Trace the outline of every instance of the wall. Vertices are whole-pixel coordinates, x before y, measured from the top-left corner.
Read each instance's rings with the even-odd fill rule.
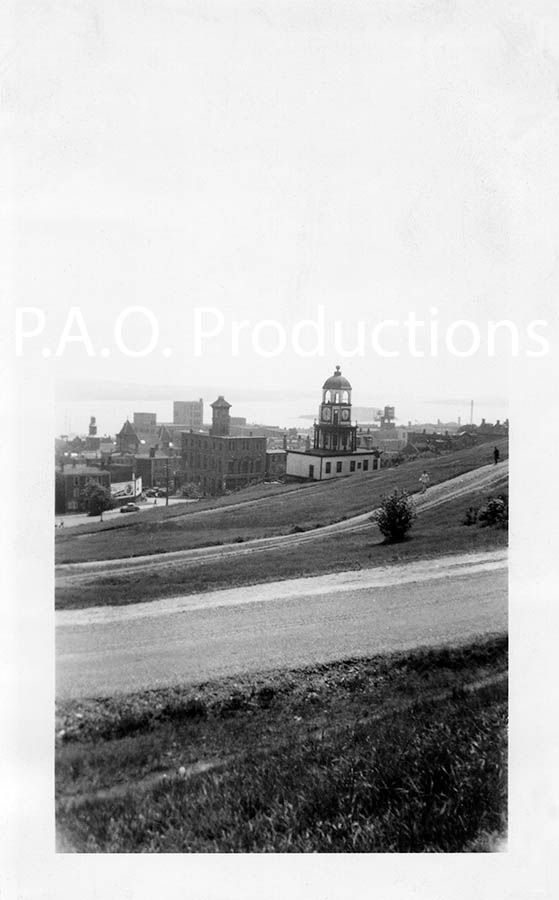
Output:
[[[312,453],[299,453],[292,451],[287,451],[286,475],[301,478],[309,478],[309,466],[314,466],[313,480],[324,480],[356,474],[366,474],[380,468],[380,460],[372,453],[362,453],[320,456]],[[368,470],[363,470],[363,464],[366,460],[368,464]],[[342,472],[337,472],[337,466],[340,461]],[[325,471],[329,462],[330,472]],[[355,466],[354,471],[351,470],[352,462]]]
[[[224,489],[235,490],[247,485],[254,481],[262,480],[265,474],[266,464],[266,438],[240,438],[215,436],[188,432],[182,434],[182,454],[184,477],[185,482],[198,483],[204,492],[214,495],[222,493]]]

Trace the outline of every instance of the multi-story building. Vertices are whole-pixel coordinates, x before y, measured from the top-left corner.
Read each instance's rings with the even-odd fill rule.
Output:
[[[172,494],[182,486],[182,456],[153,448],[146,453],[138,453],[134,455],[134,468],[136,476],[141,476],[144,490],[155,487],[164,488]]]
[[[357,426],[352,422],[351,385],[337,366],[333,375],[325,381],[322,390],[322,401],[319,408],[318,421],[314,426],[314,444],[303,451],[288,449],[286,461],[286,475],[299,479],[322,480],[347,475],[368,473],[380,467],[379,452],[374,450],[361,450],[357,448]]]
[[[239,489],[264,478],[266,470],[266,437],[244,436],[240,437],[231,435],[230,412],[231,405],[220,395],[212,405],[212,426],[208,434],[197,433],[191,430],[182,434],[183,477],[185,481],[197,484],[205,494],[218,495],[227,491]]]
[[[273,479],[283,478],[286,473],[286,458],[287,454],[284,449],[271,448],[266,451],[266,470],[265,472],[266,478]]]
[[[157,429],[157,418],[156,413],[148,412],[133,412],[133,424],[136,429],[142,430]]]
[[[203,425],[203,401],[201,398],[197,401],[173,401],[173,424],[195,429],[200,429]]]
[[[55,514],[62,514],[69,512],[85,511],[85,506],[83,500],[83,492],[88,483],[93,482],[101,485],[110,490],[111,478],[109,471],[100,468],[77,464],[61,464],[55,475]]]
[[[142,414],[134,413],[134,425],[127,419],[116,437],[116,453],[146,453],[153,448],[169,451],[173,448],[172,436],[169,432],[166,425],[157,423],[155,414]],[[154,417],[147,421],[147,415]],[[137,416],[142,416],[138,421]]]

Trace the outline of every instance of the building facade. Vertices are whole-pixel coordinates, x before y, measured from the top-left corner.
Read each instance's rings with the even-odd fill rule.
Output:
[[[74,465],[70,464],[61,466],[55,474],[55,514],[61,514],[72,512],[86,511],[83,495],[86,485],[91,482],[101,485],[110,491],[111,479],[110,473],[106,470],[85,465]]]
[[[230,404],[221,396],[211,404],[212,412],[212,426],[209,434],[196,433],[192,430],[182,433],[182,445],[183,479],[198,486],[203,493],[214,496],[229,491],[237,490],[254,482],[263,480],[266,472],[266,437],[232,436],[230,432]]]
[[[379,451],[365,449],[360,451],[357,446],[357,426],[352,422],[351,385],[337,366],[333,375],[326,380],[322,388],[322,401],[319,407],[318,420],[315,424],[312,446],[302,451],[289,449],[286,455],[286,474],[296,479],[323,480],[355,474],[366,474],[380,468]]]
[[[203,401],[201,398],[197,401],[173,401],[173,424],[183,426],[187,428],[200,429],[203,425]]]
[[[286,458],[287,454],[284,449],[273,448],[266,451],[266,469],[265,474],[267,479],[274,479],[283,478],[286,473]]]

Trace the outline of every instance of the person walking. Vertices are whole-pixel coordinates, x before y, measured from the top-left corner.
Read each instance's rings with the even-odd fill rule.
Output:
[[[430,483],[430,477],[428,473],[424,470],[421,475],[419,479],[419,483],[421,484],[421,493],[425,493]]]
[[[493,454],[494,462],[495,466],[499,461],[500,457],[500,452],[497,446],[495,446],[494,449]]]

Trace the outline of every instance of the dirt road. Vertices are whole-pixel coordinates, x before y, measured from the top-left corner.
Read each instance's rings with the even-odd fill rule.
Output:
[[[106,695],[180,683],[193,683],[220,676],[281,666],[291,667],[420,646],[459,642],[478,635],[507,630],[507,589],[506,554],[501,550],[485,553],[444,557],[436,560],[264,584],[250,587],[179,597],[119,608],[108,607],[57,612],[57,694],[60,698]]]

